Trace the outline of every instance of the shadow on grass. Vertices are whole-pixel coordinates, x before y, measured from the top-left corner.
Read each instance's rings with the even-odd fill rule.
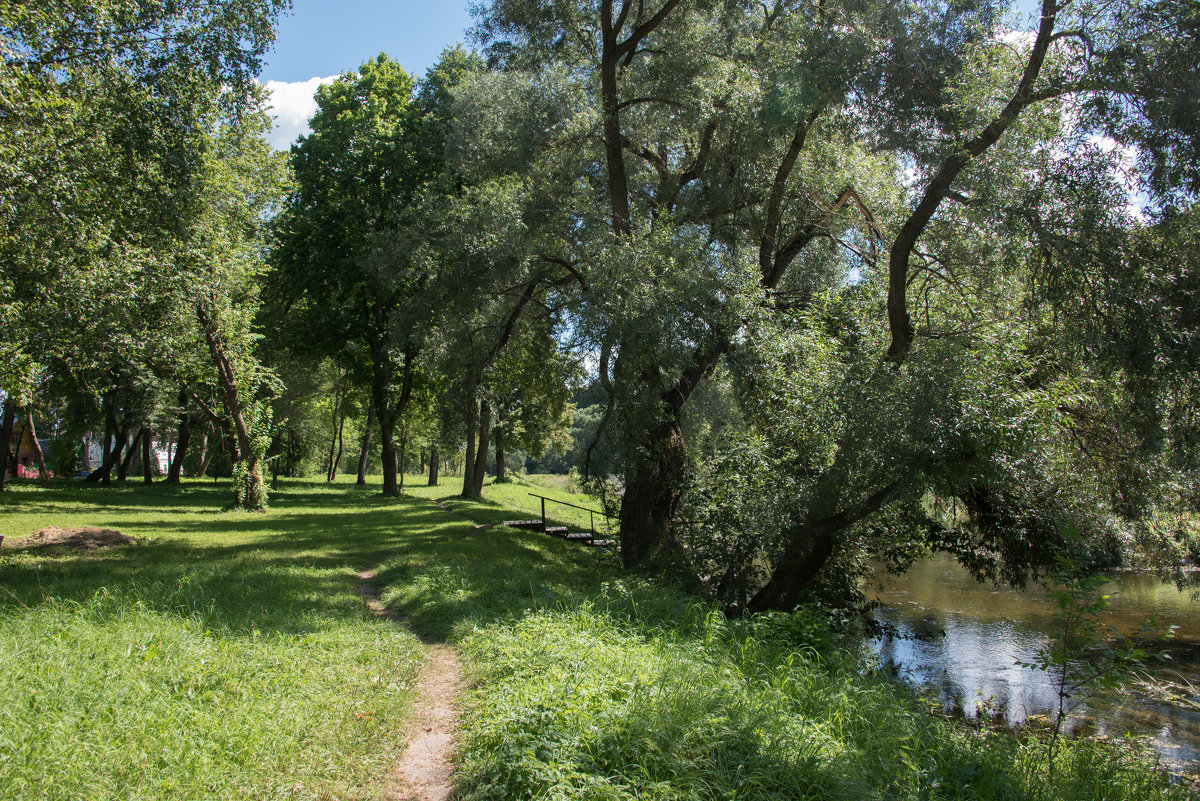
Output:
[[[244,632],[252,628],[292,633],[315,632],[348,615],[363,615],[355,572],[373,567],[411,541],[425,546],[436,538],[465,537],[472,529],[422,500],[384,498],[342,487],[332,491],[305,490],[277,494],[272,511],[264,515],[222,511],[218,505],[225,499],[187,484],[180,487],[155,486],[138,490],[65,487],[59,492],[39,492],[35,503],[7,504],[0,514],[24,514],[66,526],[102,523],[142,540],[138,545],[86,553],[63,548],[12,549],[12,539],[0,554],[0,614],[18,613],[51,603],[73,603],[86,610],[119,609],[132,602],[153,611],[197,617],[213,632]],[[190,502],[200,494],[208,505]]]
[[[495,524],[521,515],[491,500],[446,499],[449,513],[423,497],[383,498],[377,488],[290,481],[272,495],[272,509],[264,515],[225,510],[227,486],[190,482],[177,486],[81,487],[66,483],[57,489],[12,493],[0,510],[0,517],[25,513],[39,520],[62,519],[62,525],[103,524],[144,541],[139,545],[87,554],[50,549],[0,557],[0,613],[56,600],[92,605],[99,594],[127,599],[159,612],[200,616],[209,629],[236,632],[254,627],[298,634],[321,629],[324,621],[364,612],[356,591],[358,571],[379,567],[374,583],[384,599],[426,637],[443,640],[462,628],[518,617],[532,609],[579,604],[594,596],[616,568],[615,554],[563,542],[542,533],[506,529]],[[477,530],[474,520],[490,527]]]

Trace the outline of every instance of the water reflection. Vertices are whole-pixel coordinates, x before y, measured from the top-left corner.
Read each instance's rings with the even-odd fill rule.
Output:
[[[1047,647],[1054,630],[1054,604],[1039,587],[1024,592],[978,584],[949,557],[940,557],[920,562],[903,576],[884,576],[874,594],[885,606],[877,612],[880,622],[893,626],[898,635],[879,638],[873,646],[882,663],[916,684],[937,690],[948,711],[954,709],[972,717],[982,712],[1016,726],[1032,715],[1047,714],[1056,706],[1056,691],[1047,673],[1016,664],[1031,661],[1038,650]],[[1102,589],[1112,597],[1105,621],[1126,633],[1132,633],[1153,617],[1163,625],[1177,625],[1175,641],[1168,646],[1173,658],[1168,663],[1148,665],[1146,672],[1158,679],[1200,686],[1200,606],[1188,594],[1145,575],[1129,574]],[[1119,738],[1129,732],[1150,738],[1158,752],[1173,763],[1200,770],[1200,712],[1158,700],[1131,683],[1121,690],[1088,700],[1068,722],[1068,727]]]

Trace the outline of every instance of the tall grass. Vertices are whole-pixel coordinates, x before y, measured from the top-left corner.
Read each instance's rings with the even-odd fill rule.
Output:
[[[1131,801],[1187,797],[1186,789],[1168,787],[1162,773],[1131,748],[1086,742],[1071,743],[1060,773],[1047,780],[1045,744],[1032,733],[1025,737],[961,728],[932,716],[906,688],[863,671],[854,642],[841,640],[819,616],[805,612],[729,620],[709,604],[675,594],[615,568],[611,555],[585,551],[537,533],[492,528],[458,539],[428,541],[391,559],[380,578],[388,583],[386,597],[416,623],[460,644],[474,682],[460,739],[458,785],[463,799],[847,799],[1028,799],[1032,801]],[[513,515],[496,501],[521,490],[518,484],[489,488],[485,502],[446,499],[457,512],[488,521]]]
[[[922,711],[905,690],[889,682],[862,676],[836,650],[825,654],[808,643],[831,641],[818,622],[799,615],[731,622],[699,605],[689,608],[612,592],[602,602],[546,611],[472,632],[462,642],[473,666],[477,689],[464,728],[459,779],[465,799],[846,799],[1137,799],[1184,797],[1183,790],[1168,791],[1160,775],[1122,753],[1087,743],[1073,743],[1071,766],[1051,784],[1045,781],[1043,748],[1034,740],[1020,742],[1007,736],[958,730]]]

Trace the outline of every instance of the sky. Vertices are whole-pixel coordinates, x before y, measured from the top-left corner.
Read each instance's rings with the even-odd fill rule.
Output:
[[[445,48],[465,41],[465,32],[472,22],[468,9],[469,0],[294,0],[292,12],[281,19],[273,52],[269,53],[260,79],[271,91],[276,127],[269,139],[276,148],[287,149],[298,136],[308,132],[307,121],[316,108],[313,96],[318,86],[384,52],[415,77],[421,77]],[[1027,17],[1040,5],[1038,0],[1016,0],[1020,16]]]
[[[384,52],[415,77],[421,77],[445,48],[465,41],[465,32],[471,23],[467,0],[294,0],[292,12],[281,19],[273,51],[267,55],[260,79],[272,93],[276,128],[269,138],[274,146],[285,150],[300,134],[307,133],[307,119],[316,110],[313,94],[318,86]]]

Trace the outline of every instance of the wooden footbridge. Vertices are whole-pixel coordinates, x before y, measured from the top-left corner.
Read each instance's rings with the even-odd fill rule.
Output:
[[[541,515],[539,519],[503,521],[506,526],[539,531],[573,542],[593,547],[612,547],[617,544],[616,540],[598,533],[596,527],[596,515],[604,518],[606,522],[616,517],[605,512],[550,498],[533,493],[528,494],[541,500]],[[547,502],[589,512],[589,526],[587,531],[577,530],[573,531],[567,526],[550,525],[546,513]],[[605,532],[610,531],[609,527],[605,525]]]

